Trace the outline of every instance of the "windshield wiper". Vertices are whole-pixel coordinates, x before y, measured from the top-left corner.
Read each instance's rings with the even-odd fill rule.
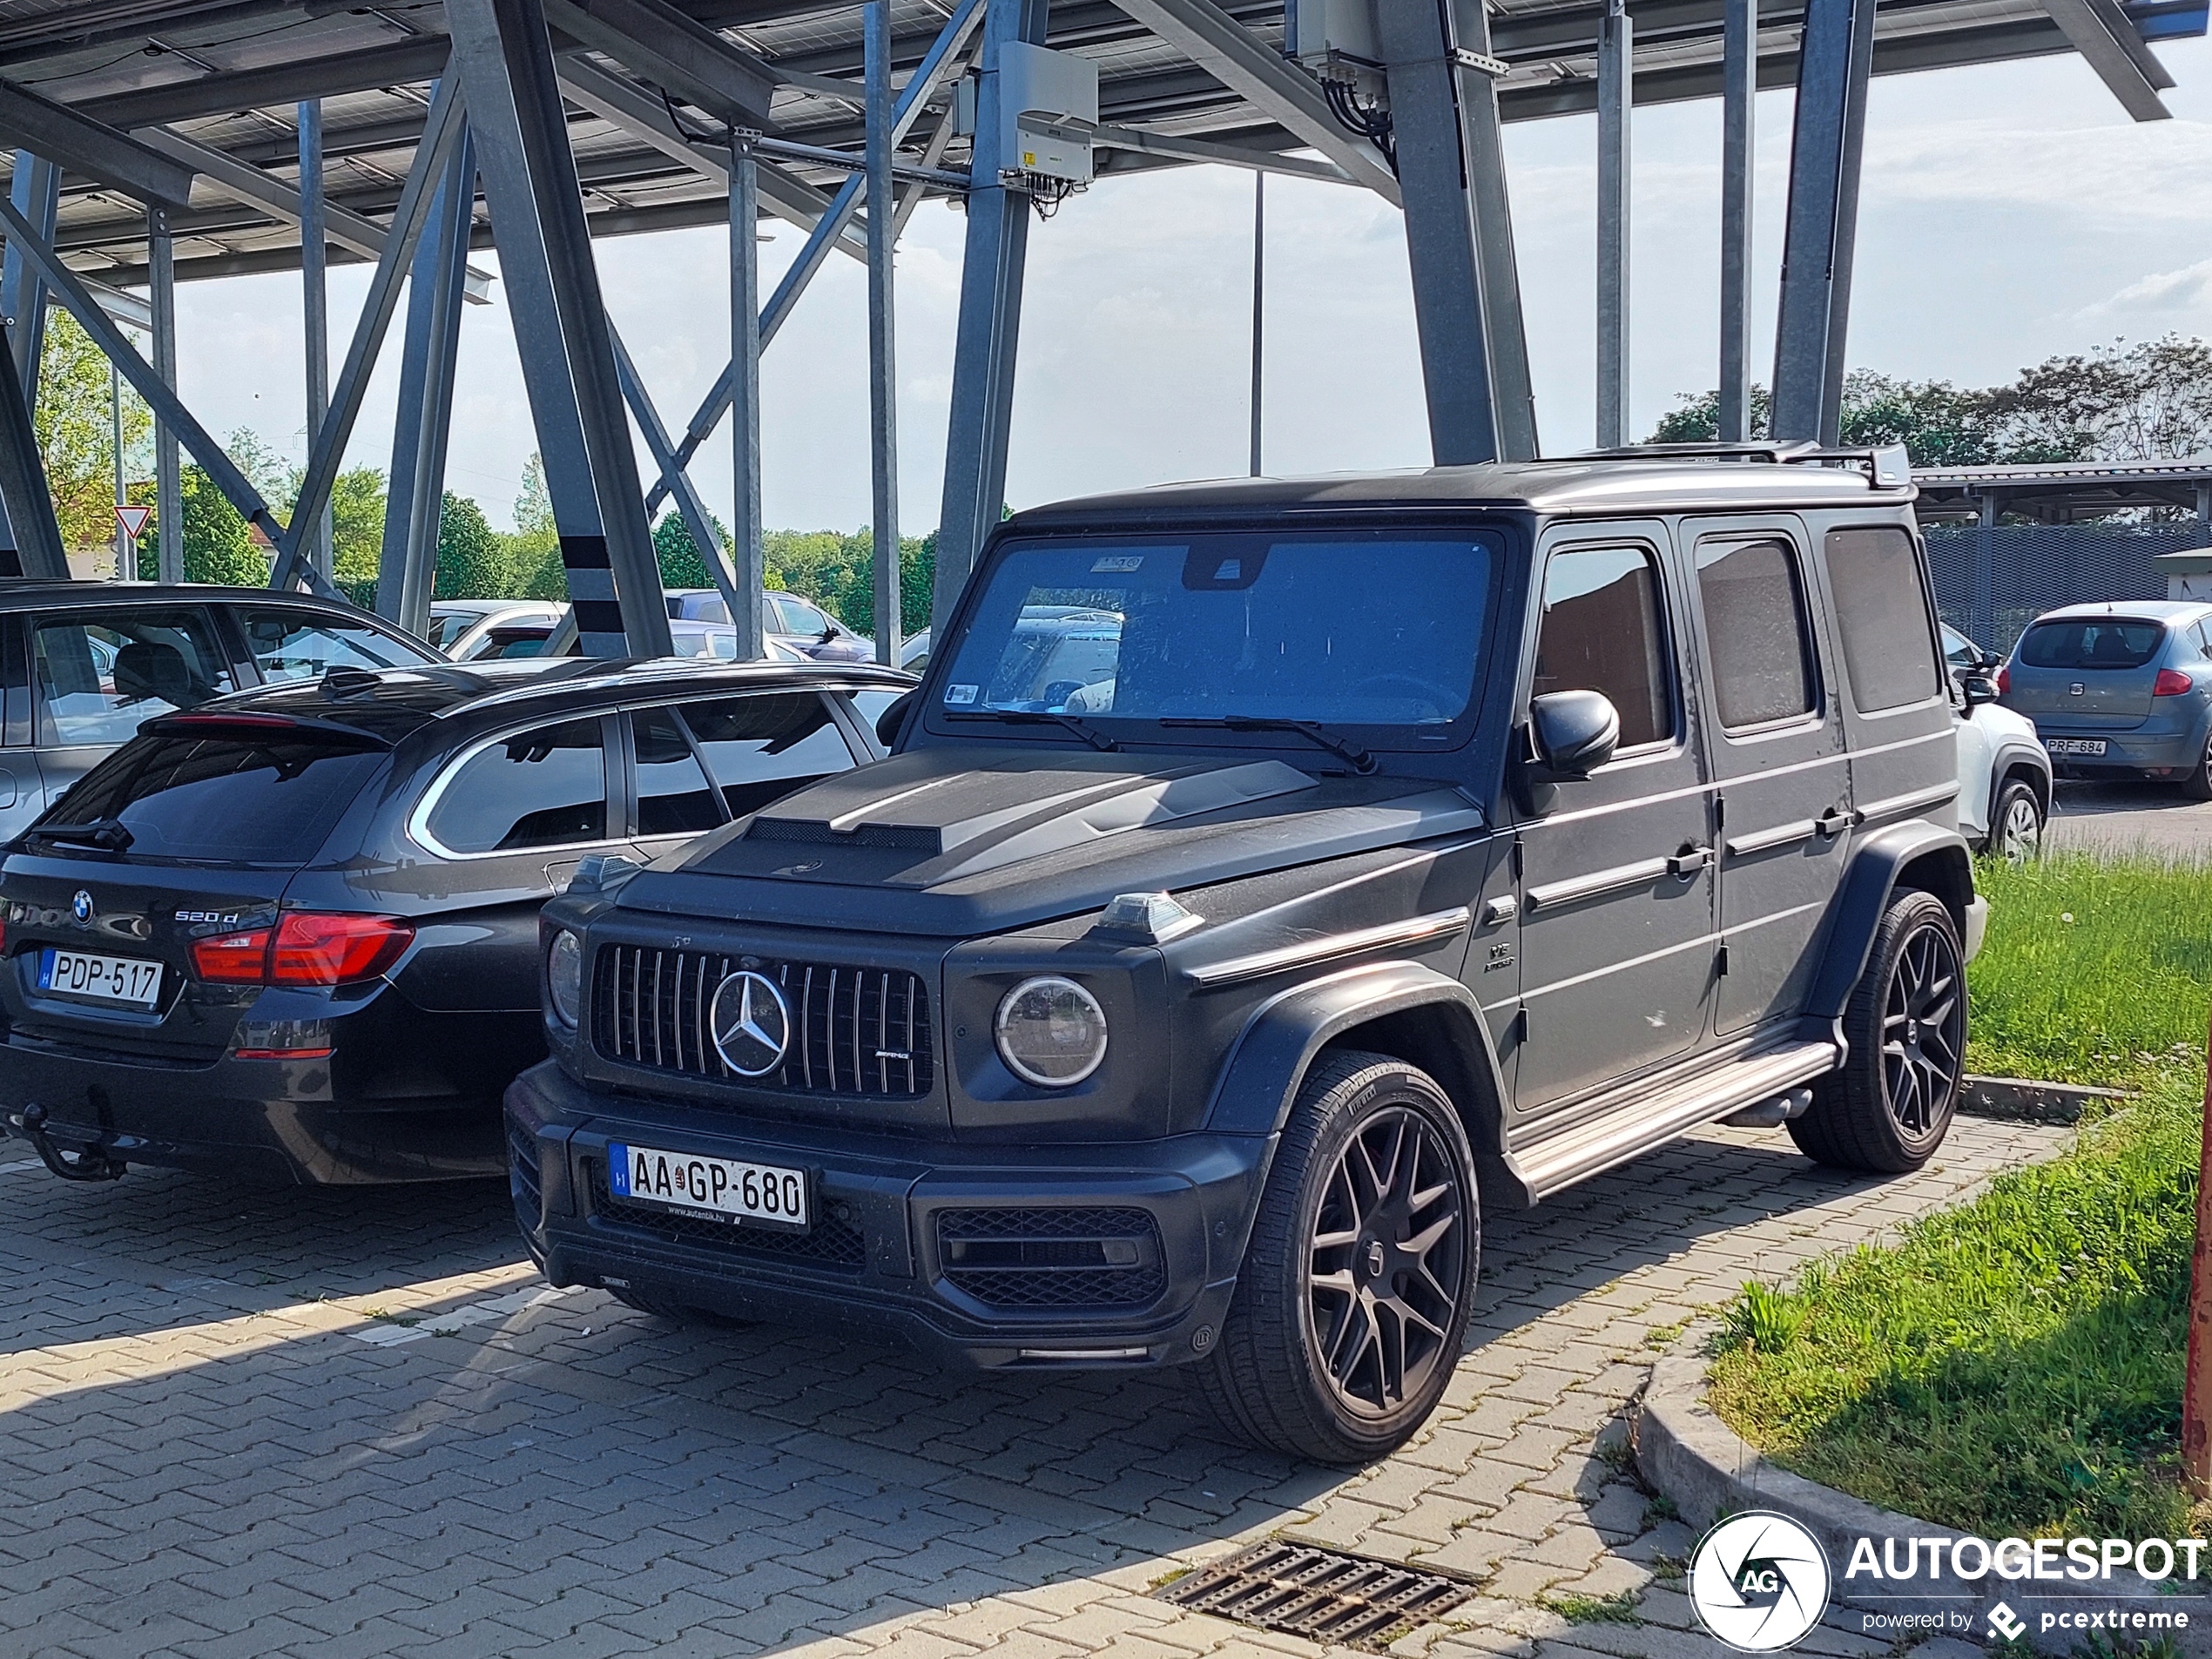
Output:
[[[1067,714],[1042,711],[981,709],[948,712],[947,718],[957,720],[992,720],[1015,724],[1056,724],[1067,729],[1098,752],[1118,752],[1119,744],[1079,718]]]
[[[1372,774],[1379,765],[1373,755],[1351,740],[1335,735],[1312,722],[1283,718],[1243,716],[1163,718],[1158,722],[1162,726],[1215,728],[1242,732],[1285,732],[1297,734],[1347,762],[1360,776]]]
[[[118,819],[105,817],[84,822],[34,826],[28,834],[37,838],[65,843],[84,842],[113,853],[122,853],[133,844],[134,836]]]

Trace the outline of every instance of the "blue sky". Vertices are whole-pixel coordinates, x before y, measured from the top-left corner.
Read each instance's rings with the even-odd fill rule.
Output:
[[[2212,333],[2212,43],[2188,41],[2160,49],[2178,81],[2172,122],[2135,125],[2073,57],[1878,79],[1870,106],[1851,361],[1898,375],[1991,384],[2051,354],[2168,332]],[[1033,229],[1008,492],[1015,503],[1245,469],[1251,185],[1250,175],[1203,166],[1101,184]],[[1268,185],[1267,469],[1285,473],[1426,463],[1426,431],[1399,214],[1371,193],[1278,178]],[[1636,430],[1716,374],[1718,106],[1710,102],[1637,111],[1634,143],[1632,407]],[[764,360],[765,514],[773,526],[858,528],[869,516],[863,272],[853,261],[833,259]],[[1588,445],[1592,433],[1593,119],[1573,117],[1508,128],[1509,176],[1544,448],[1554,453]],[[247,425],[297,455],[303,446],[297,277],[271,276],[186,285],[180,292],[180,380],[188,402],[219,435]],[[711,229],[603,242],[599,259],[610,306],[668,422],[680,424],[727,357],[725,233]],[[900,249],[901,527],[916,533],[936,523],[963,219],[935,206],[917,213]],[[503,299],[467,315],[448,482],[505,526],[532,439]],[[1791,103],[1785,91],[1760,98],[1755,362],[1769,358]],[[373,389],[350,458],[387,461],[395,371],[388,363]],[[341,358],[367,273],[353,267],[333,273],[334,360]],[[725,514],[730,474],[726,428],[694,470],[711,504]],[[778,224],[762,249],[764,287],[798,250],[799,233]]]

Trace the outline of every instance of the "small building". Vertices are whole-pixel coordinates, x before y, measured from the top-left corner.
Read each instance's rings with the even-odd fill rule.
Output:
[[[2212,602],[2212,546],[2166,552],[2155,556],[2150,563],[2165,576],[2167,585],[2167,597],[2169,600]]]

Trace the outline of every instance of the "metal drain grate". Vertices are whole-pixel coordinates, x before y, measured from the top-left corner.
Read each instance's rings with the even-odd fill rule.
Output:
[[[1346,1642],[1381,1637],[1400,1627],[1438,1618],[1474,1595],[1476,1588],[1463,1581],[1320,1548],[1264,1542],[1171,1582],[1155,1593],[1162,1601],[1263,1628],[1326,1642]]]

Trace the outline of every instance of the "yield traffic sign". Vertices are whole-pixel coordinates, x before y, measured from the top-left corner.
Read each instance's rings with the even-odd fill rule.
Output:
[[[142,536],[153,516],[154,509],[145,506],[118,505],[114,509],[116,517],[126,535],[134,541]]]

